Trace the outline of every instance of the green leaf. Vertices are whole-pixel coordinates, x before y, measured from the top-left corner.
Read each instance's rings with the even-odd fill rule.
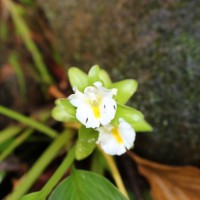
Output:
[[[22,16],[25,11],[24,9],[13,1],[9,1],[7,0],[5,4],[4,5],[5,7],[8,11],[11,16],[17,31],[25,45],[28,50],[31,54],[36,67],[41,76],[41,80],[46,84],[48,85],[52,85],[54,81],[53,81],[51,76],[46,67],[43,60],[42,54],[39,50],[39,49],[33,40],[32,37],[31,31],[25,20],[23,16]]]
[[[99,175],[92,172],[81,170],[76,170],[74,169],[69,177],[64,180],[53,192],[50,196],[48,200],[65,200],[63,199],[70,200],[101,200],[105,199],[106,200],[127,200],[118,190],[115,186],[106,179],[103,177]]]
[[[66,99],[62,98],[64,99],[59,99],[55,101],[56,106],[52,111],[52,116],[55,120],[63,122],[73,122],[77,121],[76,116],[75,118],[76,112],[76,110],[74,106],[70,103],[68,99]]]
[[[113,124],[118,123],[118,119],[121,118],[122,118],[126,121],[131,124],[135,131],[152,131],[152,129],[151,125],[146,122],[142,113],[139,111],[130,107],[119,104],[118,104],[116,113],[116,117],[115,118],[112,122]]]
[[[78,89],[79,90],[83,92],[84,90],[88,85],[88,78],[87,74],[83,72],[83,71],[78,68],[74,67],[71,67],[68,71],[69,80],[72,87],[77,87]]]
[[[44,199],[39,198],[40,196],[40,192],[33,192],[35,193],[31,193],[26,195],[19,199],[22,200],[37,200],[35,199],[40,200],[46,200]]]
[[[25,76],[24,74],[21,66],[20,63],[18,54],[16,52],[12,52],[9,56],[9,63],[10,63],[12,68],[14,69],[18,83],[19,87],[19,90],[23,98],[21,99],[26,99],[26,93],[27,87],[26,89],[27,85],[25,80]]]
[[[24,130],[19,136],[12,140],[10,140],[12,141],[7,144],[9,144],[5,150],[0,154],[0,162],[2,161],[10,154],[19,146],[33,133],[33,129],[29,129],[31,128]]]
[[[100,67],[98,65],[94,65],[89,71],[88,76],[88,85],[93,85],[93,83],[99,81],[99,79]]]
[[[112,83],[112,82],[109,75],[108,74],[105,70],[101,69],[99,74],[99,78],[101,82],[102,82],[104,86],[109,88]]]
[[[78,138],[78,140],[76,146],[76,153],[75,151],[76,158],[77,160],[81,160],[85,158],[91,154],[95,148],[96,146],[96,141],[98,137],[98,132],[93,129],[85,128],[87,127],[83,126],[79,129]]]
[[[137,81],[136,81],[132,79],[128,79],[126,80],[120,81],[112,84],[111,87],[111,88],[115,88],[118,89],[117,93],[116,100],[118,103],[125,104],[135,92],[137,89],[138,84]]]
[[[47,135],[50,137],[55,138],[57,136],[57,132],[48,126],[41,122],[39,122],[31,118],[21,114],[21,113],[15,111],[0,105],[0,114],[2,114],[13,119],[18,120],[18,121],[27,125]]]
[[[104,173],[106,170],[109,171],[109,168],[105,159],[105,158],[100,150],[97,148],[94,152],[92,158],[91,167],[91,171],[92,171],[101,175],[104,175]]]

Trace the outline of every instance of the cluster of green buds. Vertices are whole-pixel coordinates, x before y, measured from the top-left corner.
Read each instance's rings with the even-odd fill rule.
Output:
[[[128,150],[133,147],[135,139],[135,132],[142,131],[151,131],[152,127],[146,122],[142,113],[137,110],[125,105],[135,92],[137,89],[138,84],[136,80],[128,79],[113,83],[110,78],[107,72],[99,67],[97,64],[91,68],[87,74],[78,68],[74,67],[71,67],[68,72],[69,80],[74,92],[69,97],[56,100],[56,107],[52,110],[52,115],[56,120],[64,122],[76,122],[80,124],[79,135],[77,143],[77,158],[80,159],[89,155],[93,151],[98,143],[104,152],[111,155],[120,155],[124,153]]]

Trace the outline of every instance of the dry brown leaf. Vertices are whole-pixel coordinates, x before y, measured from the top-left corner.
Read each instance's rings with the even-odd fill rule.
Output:
[[[66,96],[58,89],[56,85],[51,85],[53,86],[50,86],[48,90],[49,94],[55,98],[65,98]]]
[[[190,166],[177,167],[160,164],[141,158],[137,155],[132,152],[128,152],[128,155],[135,160],[136,164],[137,162],[139,172],[149,181],[151,187],[151,191],[152,197],[156,200],[200,200],[200,169]]]

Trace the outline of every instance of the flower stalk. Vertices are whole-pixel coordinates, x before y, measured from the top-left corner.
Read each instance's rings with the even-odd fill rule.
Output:
[[[115,162],[113,158],[114,157],[109,156],[111,155],[106,154],[100,149],[102,152],[107,162],[110,169],[110,171],[116,184],[116,185],[121,193],[129,200],[130,200],[128,193],[125,187],[120,174]]]

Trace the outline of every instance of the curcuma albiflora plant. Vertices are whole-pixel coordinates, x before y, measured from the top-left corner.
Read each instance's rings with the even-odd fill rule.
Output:
[[[141,112],[125,105],[126,102],[130,99],[137,89],[137,80],[129,79],[113,83],[106,71],[102,69],[97,65],[94,65],[87,74],[75,67],[70,68],[68,73],[71,86],[73,87],[74,94],[71,94],[69,97],[56,100],[56,107],[52,110],[52,115],[56,120],[69,123],[71,122],[75,122],[80,124],[78,140],[76,146],[76,158],[79,160],[88,156],[92,153],[96,146],[96,144],[99,144],[101,149],[107,154],[112,155],[120,155],[124,153],[132,147],[133,147],[135,138],[135,132],[140,131],[151,131],[152,127],[146,122]]]
[[[8,200],[47,200],[78,200],[76,199],[86,200],[91,199],[100,200],[104,199],[109,200],[128,200],[129,196],[124,185],[112,155],[121,155],[134,146],[135,134],[139,131],[151,131],[152,127],[146,122],[141,112],[135,109],[125,105],[137,89],[137,81],[129,79],[113,83],[107,73],[97,65],[94,65],[87,74],[75,67],[70,68],[68,72],[69,80],[73,89],[74,93],[65,98],[56,99],[56,105],[51,112],[54,119],[63,122],[66,126],[61,134],[56,134],[54,141],[39,159],[29,172],[23,179],[17,190],[14,191],[8,198]],[[55,155],[62,147],[67,153],[65,157],[49,180],[40,191],[28,194],[19,199],[28,189],[37,177],[39,173],[45,166],[51,155]],[[57,185],[59,181],[74,162],[75,160],[82,160],[93,153],[91,161],[91,170],[94,172],[72,168],[70,175]],[[119,190],[105,178],[102,176],[106,170],[111,173],[115,183]],[[73,128],[78,129],[78,137],[74,137],[77,131],[73,131]],[[100,148],[94,151],[97,146]]]

